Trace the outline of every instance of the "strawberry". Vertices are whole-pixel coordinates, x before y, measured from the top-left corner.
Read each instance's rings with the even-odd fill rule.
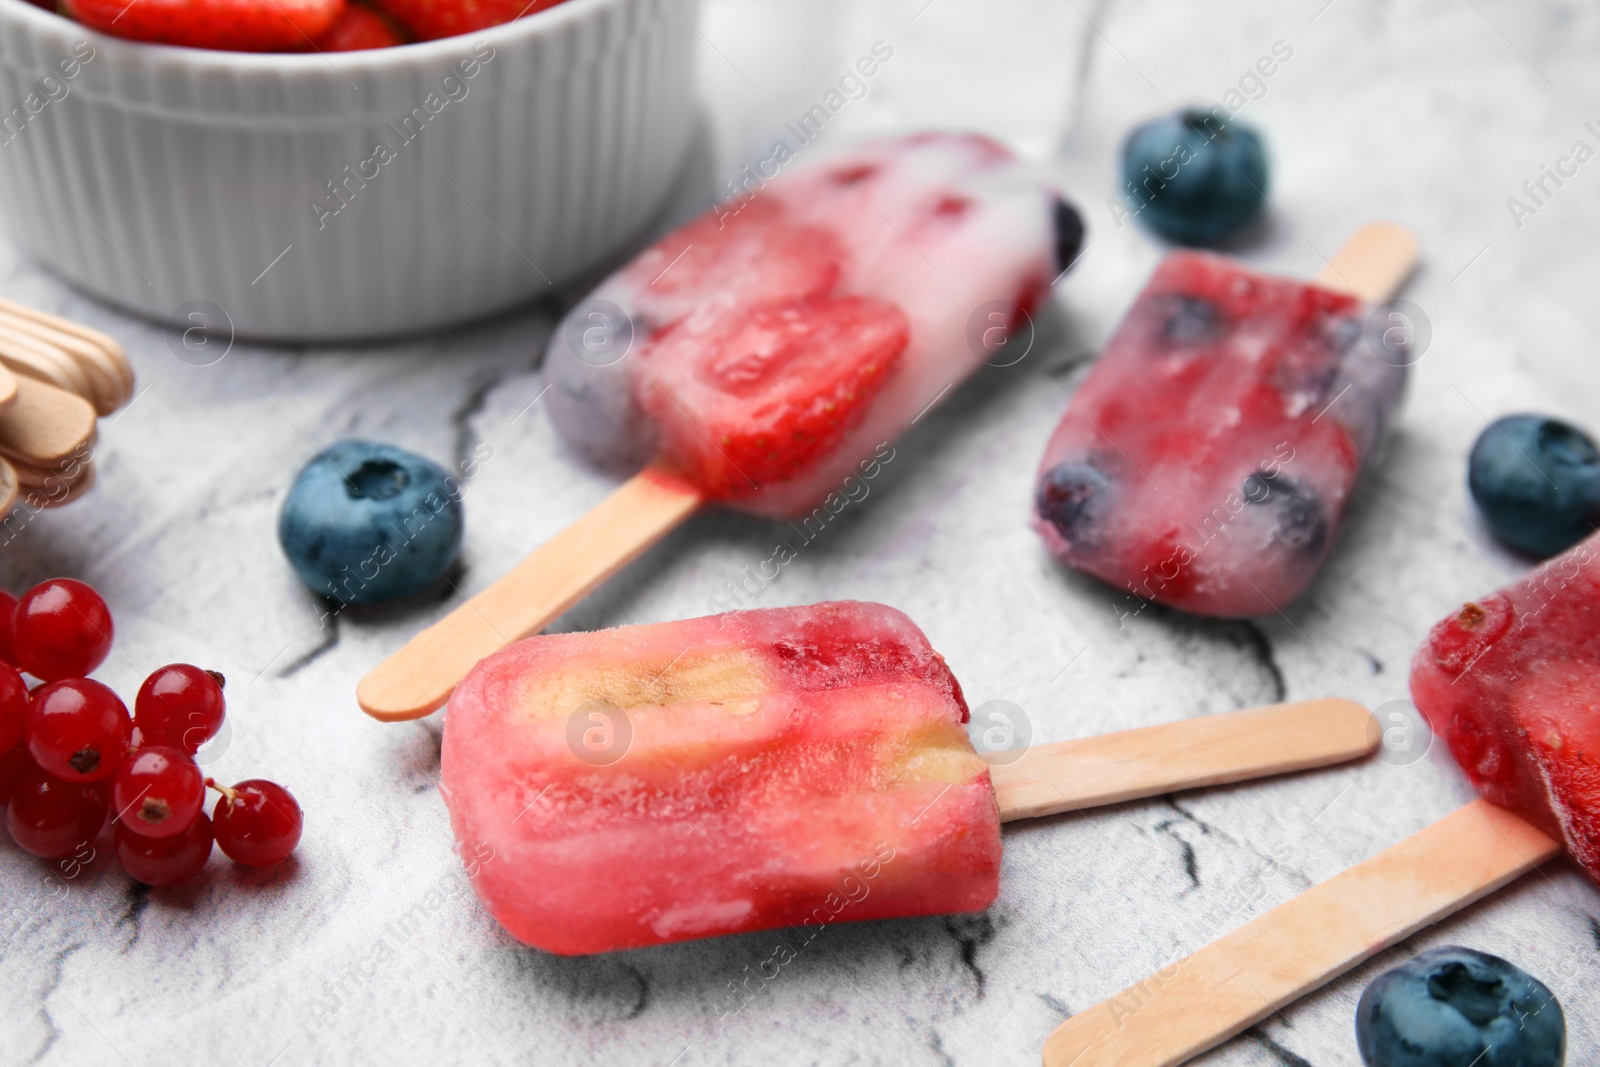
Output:
[[[418,40],[429,40],[466,34],[514,20],[552,6],[561,0],[375,0],[376,6],[399,22]]]
[[[329,29],[344,11],[347,0],[131,0],[61,0],[67,14],[92,29],[128,39],[191,47],[238,51],[298,51],[307,48],[310,42]]]
[[[659,240],[628,267],[625,276],[637,284],[636,311],[649,327],[663,328],[705,302],[712,300],[751,307],[762,303],[824,295],[831,291],[840,276],[845,253],[827,230],[790,221],[782,204],[771,198],[757,198],[746,203],[735,202],[702,215]]]
[[[375,10],[362,4],[351,2],[333,25],[313,42],[312,47],[318,52],[340,52],[390,47],[407,43],[407,38],[392,20]]]
[[[909,336],[909,323],[898,306],[879,300],[857,297],[812,297],[755,306],[705,306],[657,335],[640,351],[638,402],[660,428],[662,452],[713,498],[738,497],[802,471],[832,449],[864,418],[872,400],[895,371]]]

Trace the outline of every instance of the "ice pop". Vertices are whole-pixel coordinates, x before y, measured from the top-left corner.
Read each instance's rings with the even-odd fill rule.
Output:
[[[994,141],[975,135],[925,133],[865,143],[789,163],[771,180],[751,173],[743,193],[662,239],[577,305],[552,335],[546,357],[548,410],[567,442],[602,468],[638,473],[601,506],[540,548],[511,574],[423,634],[363,680],[357,698],[370,715],[392,721],[436,710],[475,662],[514,639],[537,631],[708,501],[770,516],[804,517],[851,492],[864,466],[875,471],[885,446],[990,358],[1012,327],[1026,319],[1077,254],[1084,227],[1051,183]]]
[[[1562,839],[1569,854],[1600,884],[1600,633],[1600,534],[1595,534],[1503,589],[1467,604],[1435,625],[1412,665],[1411,690],[1417,706],[1481,794]]]
[[[1411,690],[1417,706],[1483,797],[1373,857],[1273,910],[1060,1026],[1045,1045],[1047,1067],[1170,1067],[1213,1047],[1380,951],[1496,890],[1565,850],[1593,879],[1600,881],[1600,575],[1599,532],[1497,592],[1468,603],[1435,625],[1412,663]]]
[[[1257,273],[1219,255],[1176,251],[1163,260],[1074,397],[1047,445],[1036,483],[1033,524],[1052,551],[1069,564],[1128,592],[1131,604],[1154,600],[1203,615],[1234,617],[1273,612],[1288,603],[1308,585],[1328,553],[1356,482],[1381,442],[1402,392],[1405,359],[1364,343],[1365,300],[1387,299],[1409,273],[1416,253],[1411,234],[1390,225],[1364,228],[1314,284]]]
[[[739,612],[685,621],[526,639],[481,662],[454,693],[446,716],[442,788],[463,857],[494,857],[471,865],[476,891],[499,922],[517,938],[551,952],[583,954],[784,926],[807,932],[834,922],[984,909],[999,890],[1000,822],[1353,759],[1371,750],[1374,738],[1365,710],[1347,701],[1325,700],[1196,719],[1093,739],[1040,746],[991,768],[966,737],[968,710],[959,684],[922,632],[902,612],[877,604],[845,602]]]
[[[972,374],[985,354],[969,343],[969,319],[986,301],[1003,301],[1006,321],[1021,322],[1077,254],[1082,223],[1035,171],[992,140],[977,135],[921,134],[862,143],[773,180],[746,202],[735,200],[671,233],[599,287],[554,333],[546,353],[552,417],[565,438],[597,464],[630,472],[659,456],[710,499],[762,514],[791,516],[807,514],[882,442],[892,440],[945,389]],[[625,315],[633,336],[628,356],[574,342],[603,321],[608,303]]]

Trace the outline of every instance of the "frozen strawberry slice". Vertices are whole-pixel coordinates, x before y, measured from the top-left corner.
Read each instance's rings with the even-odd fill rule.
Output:
[[[551,336],[545,357],[549,415],[567,444],[587,460],[621,475],[659,458],[677,462],[692,479],[704,468],[711,483],[696,486],[738,510],[788,519],[809,516],[886,446],[988,361],[1010,325],[1027,330],[1051,283],[1077,256],[1082,222],[1043,175],[986,138],[929,132],[795,154],[782,144],[740,173],[739,191],[652,247],[574,306]],[[879,324],[852,338],[835,318],[848,313]],[[785,395],[802,406],[787,416],[768,405]]]
[[[346,0],[136,0],[61,0],[68,14],[86,26],[118,37],[188,47],[238,51],[298,51],[306,48],[308,43],[327,31],[346,9]]]
[[[665,327],[706,302],[747,306],[828,294],[838,280],[844,255],[833,235],[822,228],[794,223],[781,203],[771,198],[759,198],[740,209],[706,214],[668,235],[640,255],[625,271],[626,282],[637,286],[636,313],[651,328]]]
[[[322,52],[354,51],[397,46],[406,43],[406,38],[390,19],[373,9],[357,3],[349,3],[344,12],[330,28],[312,42],[312,49]]]
[[[883,605],[847,602],[754,611],[590,633],[546,635],[521,641],[482,661],[453,694],[445,723],[441,789],[477,895],[513,936],[550,952],[585,954],[763,929],[790,929],[804,942],[831,923],[984,909],[996,897],[1001,850],[998,811],[986,764],[974,751],[962,725],[968,710],[945,663],[911,619]]]
[[[813,297],[774,304],[706,307],[661,334],[640,353],[642,370],[637,380],[640,406],[661,426],[661,453],[714,498],[738,497],[789,478],[838,445],[843,435],[861,421],[874,397],[894,373],[909,336],[909,323],[896,305],[865,297]]]
[[[1436,625],[1413,661],[1410,686],[1416,704],[1475,786],[1486,798],[1512,809],[1565,839],[1569,852],[1600,882],[1600,534],[1596,534],[1496,593],[1464,606]]]
[[[1039,471],[1033,522],[1049,548],[1066,562],[1136,596],[1201,614],[1231,617],[1270,613],[1291,601],[1310,583],[1328,553],[1360,472],[1379,444],[1401,392],[1403,369],[1380,361],[1362,341],[1363,308],[1349,296],[1291,279],[1258,274],[1215,254],[1176,251],[1160,264],[1076,395],[1046,449]]]
[[[514,20],[555,5],[562,0],[375,0],[376,6],[398,21],[418,40],[429,40],[466,34]]]

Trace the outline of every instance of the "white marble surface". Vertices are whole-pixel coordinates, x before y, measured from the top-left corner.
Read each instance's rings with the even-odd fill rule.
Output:
[[[866,504],[850,510],[761,596],[768,605],[857,596],[888,601],[920,620],[977,703],[1015,701],[1042,742],[1288,698],[1343,694],[1374,705],[1405,697],[1407,658],[1437,616],[1523,569],[1483,539],[1464,493],[1464,453],[1488,416],[1519,408],[1555,412],[1595,426],[1600,163],[1590,163],[1518,228],[1505,201],[1580,138],[1600,147],[1583,122],[1600,118],[1600,9],[1574,2],[1318,0],[1229,4],[940,0],[871,3],[709,0],[700,17],[704,95],[715,135],[686,183],[681,209],[699,205],[877,39],[896,54],[836,125],[843,131],[950,123],[989,127],[1057,167],[1089,219],[1091,244],[1027,360],[982,375],[906,438]],[[0,583],[15,590],[54,573],[81,576],[103,589],[118,619],[118,649],[99,675],[128,694],[160,662],[193,660],[228,674],[232,739],[211,767],[221,777],[272,776],[297,792],[308,820],[296,862],[281,871],[247,874],[218,856],[199,883],[143,893],[104,858],[64,884],[11,846],[0,847],[0,1064],[338,1063],[671,1064],[1028,1064],[1056,1022],[1447,812],[1469,793],[1443,751],[1404,767],[1380,762],[1008,827],[1000,900],[986,915],[833,927],[742,1006],[732,990],[776,943],[769,933],[579,960],[523,949],[494,927],[468,893],[437,790],[439,721],[379,726],[355,709],[355,679],[455,599],[450,590],[424,603],[321,620],[323,605],[296,585],[275,544],[275,514],[290,477],[318,443],[370,434],[448,461],[482,443],[493,451],[470,490],[462,591],[477,590],[611,488],[564,453],[538,403],[539,358],[558,300],[472,328],[380,348],[298,350],[240,345],[204,369],[175,359],[166,332],[89,302],[0,244],[0,292],[112,331],[133,353],[146,392],[102,434],[100,486],[84,502],[37,518],[0,549]],[[1054,566],[1024,522],[1034,462],[1070,391],[1161,250],[1108,213],[1118,139],[1137,118],[1223,93],[1278,39],[1295,51],[1244,113],[1267,130],[1277,161],[1273,216],[1245,254],[1284,272],[1311,274],[1354,224],[1382,215],[1417,228],[1427,263],[1410,292],[1434,328],[1385,467],[1365,491],[1321,581],[1285,615],[1247,624],[1199,621],[1152,609],[1119,631],[1115,593]],[[1353,1004],[1375,970],[1430,944],[1458,942],[1508,956],[1548,982],[1566,1006],[1574,1065],[1600,1062],[1600,892],[1560,861],[1336,982],[1204,1059],[1205,1064],[1354,1065]],[[699,614],[724,581],[771,553],[772,529],[745,516],[704,513],[560,622],[566,630]]]

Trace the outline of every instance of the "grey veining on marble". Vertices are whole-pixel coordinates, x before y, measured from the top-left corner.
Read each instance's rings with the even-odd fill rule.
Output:
[[[1275,701],[1338,693],[1375,706],[1405,697],[1408,658],[1435,618],[1523,569],[1484,539],[1464,491],[1464,454],[1488,416],[1531,408],[1598,426],[1600,162],[1591,162],[1518,220],[1506,202],[1581,139],[1600,147],[1584,121],[1600,118],[1600,8],[1554,0],[1297,0],[1287,3],[708,0],[698,24],[708,135],[675,210],[697,211],[880,39],[895,55],[830,126],[838,135],[922,124],[988,127],[1057,170],[1086,214],[1090,244],[1020,365],[987,370],[909,433],[865,502],[850,508],[758,595],[762,605],[862,596],[904,608],[947,656],[974,706],[1001,698],[1023,707],[1039,742]],[[64,885],[12,846],[0,847],[0,1064],[369,1063],[580,1064],[1032,1064],[1054,1024],[1451,810],[1471,793],[1443,751],[1406,766],[1377,762],[1008,826],[999,902],[985,915],[831,927],[768,982],[755,977],[781,935],[759,934],[586,959],[558,959],[516,945],[478,909],[455,857],[437,783],[440,721],[381,726],[357,712],[357,677],[457,599],[451,588],[404,608],[345,611],[336,618],[294,581],[275,544],[275,514],[289,479],[317,446],[350,434],[381,438],[449,462],[483,445],[492,452],[468,490],[465,560],[453,583],[470,596],[612,487],[565,452],[541,410],[538,356],[567,293],[488,323],[379,348],[283,349],[238,344],[213,367],[180,362],[165,331],[86,300],[0,243],[0,292],[113,332],[134,354],[144,393],[101,434],[99,487],[80,504],[38,517],[0,548],[0,583],[14,591],[51,574],[80,575],[104,590],[118,621],[118,648],[99,675],[127,695],[159,663],[190,660],[227,673],[232,736],[210,769],[222,779],[269,776],[291,787],[306,809],[306,836],[290,869],[250,874],[215,856],[204,880],[180,889],[140,892],[104,858]],[[1355,224],[1383,216],[1417,228],[1426,262],[1409,293],[1433,327],[1387,459],[1362,494],[1323,577],[1288,613],[1251,622],[1200,621],[1153,608],[1119,627],[1120,595],[1052,564],[1025,523],[1032,474],[1047,433],[1161,249],[1110,211],[1119,138],[1134,121],[1182,103],[1220,99],[1280,39],[1294,51],[1241,110],[1267,131],[1277,161],[1272,214],[1243,251],[1250,261],[1309,277]],[[1199,1062],[1351,1067],[1355,998],[1376,970],[1426,946],[1456,941],[1509,957],[1551,985],[1567,1009],[1574,1065],[1600,1062],[1600,891],[1559,861],[1328,986]],[[774,528],[738,514],[704,512],[558,623],[567,630],[702,614],[726,581],[772,553]]]

